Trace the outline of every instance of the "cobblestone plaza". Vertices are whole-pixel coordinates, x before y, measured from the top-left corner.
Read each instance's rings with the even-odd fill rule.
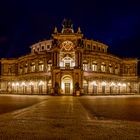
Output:
[[[49,96],[40,96],[18,95],[0,95],[0,140],[7,140],[12,139],[17,140],[21,139],[36,140],[34,139],[43,140],[52,140],[57,139],[66,140],[92,140],[90,139],[98,140],[102,140],[106,139],[113,140],[140,140],[140,109],[139,111],[140,103],[140,96],[99,96],[101,97],[89,96],[76,97],[70,96],[59,96],[55,97]]]

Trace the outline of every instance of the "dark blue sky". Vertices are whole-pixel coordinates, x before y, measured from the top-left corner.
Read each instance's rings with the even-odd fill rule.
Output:
[[[36,42],[40,40],[49,39],[52,32],[55,26],[58,26],[60,32],[61,28],[61,23],[64,18],[71,18],[74,24],[74,27],[76,30],[79,25],[86,38],[97,40],[109,45],[109,49],[111,53],[121,56],[128,57],[136,57],[140,58],[140,47],[139,43],[140,39],[140,8],[139,3],[134,0],[130,2],[127,0],[93,0],[89,1],[87,0],[82,2],[81,0],[59,0],[55,1],[51,0],[10,0],[8,1],[4,0],[0,2],[0,57],[17,57],[30,52],[29,46]]]

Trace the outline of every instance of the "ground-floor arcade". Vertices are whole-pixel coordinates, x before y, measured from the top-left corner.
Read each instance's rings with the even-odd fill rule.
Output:
[[[140,84],[138,82],[132,81],[131,82],[125,81],[119,81],[107,80],[95,79],[97,80],[93,80],[89,81],[85,80],[83,82],[83,86],[84,94],[99,95],[112,95],[119,94],[117,95],[122,94],[138,94],[140,91]]]
[[[82,87],[79,89],[82,95],[103,95],[130,94],[139,94],[140,92],[140,83],[139,83],[135,81],[121,81],[105,80],[98,79],[88,80],[84,79],[82,83]],[[29,79],[25,80],[8,80],[2,81],[0,86],[1,92],[1,93],[20,94],[45,94],[50,95],[55,92],[54,89],[53,87],[52,89],[52,82],[51,78],[42,78]],[[74,84],[73,77],[70,75],[62,75],[60,83],[58,91],[59,90],[58,96],[59,95],[75,95],[74,92],[75,85]]]

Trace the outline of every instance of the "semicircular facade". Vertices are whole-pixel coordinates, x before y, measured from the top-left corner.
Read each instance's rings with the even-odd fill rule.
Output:
[[[46,40],[36,43],[31,46],[31,53],[27,55],[16,58],[9,59],[5,58],[1,58],[1,92],[23,94],[31,94],[66,95],[84,95],[88,94],[95,95],[105,95],[132,94],[136,94],[140,92],[140,88],[139,79],[137,73],[138,67],[137,69],[138,62],[138,58],[120,58],[109,53],[108,52],[108,46],[104,44],[94,40],[87,39],[86,40],[79,27],[76,32],[74,32],[73,25],[68,19],[63,22],[63,27],[61,32],[58,31],[56,27],[54,31],[50,40]]]

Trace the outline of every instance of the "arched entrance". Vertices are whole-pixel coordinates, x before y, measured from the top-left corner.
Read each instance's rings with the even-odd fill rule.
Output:
[[[72,77],[69,75],[64,75],[61,80],[61,84],[62,94],[65,95],[72,95],[73,91],[73,84]]]

